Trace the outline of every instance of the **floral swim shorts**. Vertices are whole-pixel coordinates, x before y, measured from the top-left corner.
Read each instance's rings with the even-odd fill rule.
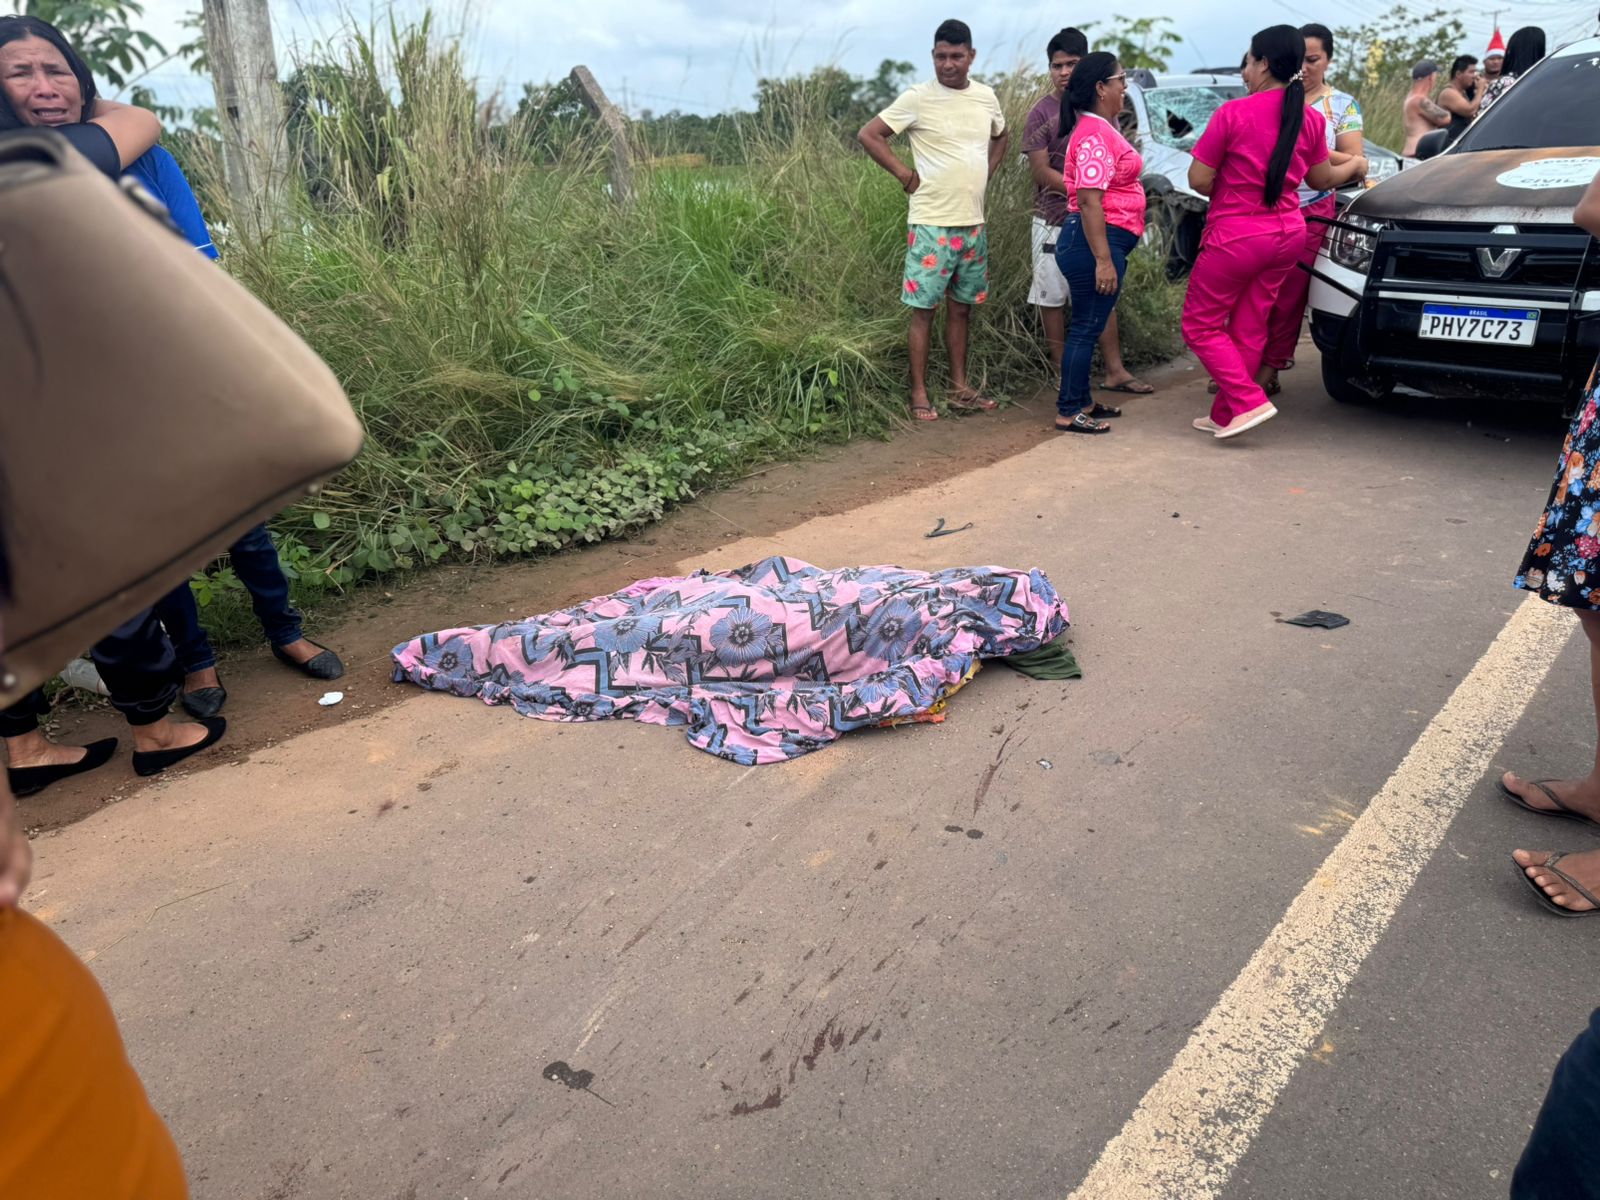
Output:
[[[913,225],[908,230],[902,301],[909,306],[932,310],[946,294],[954,301],[966,304],[982,304],[988,296],[986,226],[952,227]]]

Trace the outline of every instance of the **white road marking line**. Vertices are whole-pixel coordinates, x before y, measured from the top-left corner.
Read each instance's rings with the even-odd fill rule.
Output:
[[[1448,829],[1541,684],[1576,623],[1569,613],[1530,596],[1523,602],[1289,909],[1098,1159],[1069,1200],[1208,1200],[1219,1195],[1297,1067]]]

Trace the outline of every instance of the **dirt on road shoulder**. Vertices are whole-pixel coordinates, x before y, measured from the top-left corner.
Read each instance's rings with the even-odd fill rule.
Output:
[[[439,567],[385,587],[362,588],[309,626],[308,635],[338,650],[347,665],[347,676],[330,686],[303,678],[283,668],[262,648],[225,656],[219,670],[229,691],[227,740],[183,769],[204,770],[238,761],[254,751],[317,728],[369,714],[417,693],[391,681],[389,652],[396,644],[420,633],[456,625],[484,624],[550,610],[618,589],[636,579],[673,572],[679,562],[744,537],[770,535],[810,519],[845,512],[884,497],[941,481],[1018,454],[1053,436],[1053,395],[1045,394],[993,413],[909,427],[888,441],[859,440],[799,462],[774,465],[722,490],[705,494],[637,535],[531,562]],[[45,831],[71,823],[148,785],[128,766],[126,725],[103,703],[86,711],[71,706],[57,711],[51,735],[68,743],[121,735],[124,753],[104,769],[62,783],[19,803],[31,831]],[[1180,362],[1146,376],[1154,382],[1179,383],[1188,364]],[[319,707],[318,698],[333,688],[344,692],[344,700],[333,707]],[[929,512],[928,528],[945,515]]]

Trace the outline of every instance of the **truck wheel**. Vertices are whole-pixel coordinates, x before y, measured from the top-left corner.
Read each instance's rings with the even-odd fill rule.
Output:
[[[1388,399],[1393,390],[1393,382],[1379,377],[1354,378],[1342,365],[1343,355],[1325,354],[1321,358],[1321,371],[1324,390],[1336,401],[1347,404],[1368,405]]]

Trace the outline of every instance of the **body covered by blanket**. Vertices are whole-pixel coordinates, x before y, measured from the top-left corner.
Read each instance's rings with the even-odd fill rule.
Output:
[[[686,726],[691,745],[744,765],[788,760],[822,747],[847,731],[927,710],[965,677],[975,660],[1034,650],[1058,636],[1068,623],[1066,609],[1043,572],[974,566],[927,573],[886,566],[823,570],[798,560],[774,557],[736,570],[648,580],[570,608],[496,626],[450,629],[416,638],[395,648],[396,680],[512,706],[526,716],[565,721],[629,718],[657,724]]]

